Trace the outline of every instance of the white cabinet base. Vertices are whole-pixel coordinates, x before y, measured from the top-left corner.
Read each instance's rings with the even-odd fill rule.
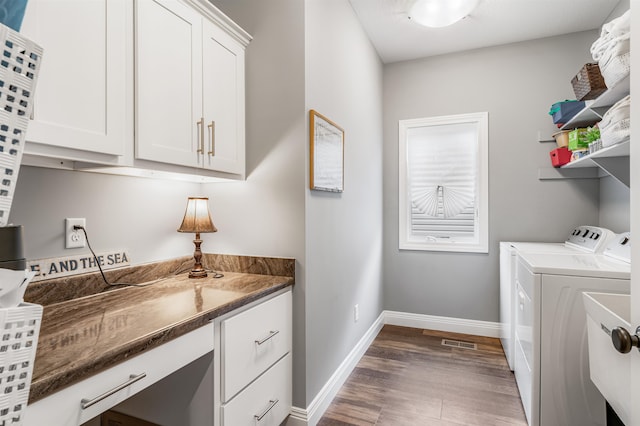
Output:
[[[286,354],[291,351],[292,345],[291,323],[292,319],[292,296],[290,291],[263,303],[253,308],[240,313],[222,322],[221,330],[222,348],[221,353],[222,361],[222,401],[225,403]]]
[[[214,327],[211,323],[128,360],[57,392],[28,406],[25,415],[24,426],[40,426],[44,425],[61,426],[76,426],[91,419],[181,368],[213,350],[214,344]],[[93,399],[114,389],[130,379],[130,374],[139,375],[144,372],[147,376],[83,410],[81,406],[82,399]]]
[[[230,402],[223,406],[223,426],[277,426],[289,415],[292,403],[292,371],[291,354],[289,353],[275,365],[268,370],[247,388],[243,391]]]

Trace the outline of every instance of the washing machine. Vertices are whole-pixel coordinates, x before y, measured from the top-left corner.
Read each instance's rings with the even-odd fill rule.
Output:
[[[630,237],[627,232],[615,238],[600,254],[578,253],[544,253],[520,252],[516,254],[515,288],[516,296],[514,351],[514,373],[529,426],[604,426],[606,422],[605,400],[591,381],[589,371],[586,317],[581,293],[591,291],[617,293],[630,293]]]
[[[516,256],[518,252],[565,254],[588,253],[602,253],[607,245],[616,236],[613,232],[605,228],[593,226],[579,226],[571,231],[564,242],[556,243],[524,242],[500,242],[500,318],[501,326],[500,333],[501,341],[510,370],[514,371],[515,311],[517,304],[515,286]]]

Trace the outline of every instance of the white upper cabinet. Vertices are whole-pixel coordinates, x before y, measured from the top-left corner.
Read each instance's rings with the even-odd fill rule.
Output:
[[[201,49],[202,43],[201,16],[193,9],[178,1],[172,0],[139,0],[137,4],[135,33],[136,71],[135,87],[136,97],[136,158],[189,166],[198,165],[199,156],[197,152],[199,133],[194,117],[201,115],[202,95],[201,84],[196,83],[202,80]]]
[[[245,119],[244,54],[251,37],[207,0],[29,0],[21,32],[44,48],[44,54],[35,95],[33,119],[29,123],[23,163],[38,166],[146,176],[159,176],[171,172],[175,177],[203,181],[210,178],[245,179]]]
[[[204,21],[203,34],[203,113],[206,127],[205,138],[205,168],[231,173],[244,174],[245,170],[245,136],[244,47],[239,44],[217,26],[208,21]]]
[[[199,2],[188,4],[178,0],[137,0],[135,35],[136,69],[135,83],[136,117],[136,159],[200,168],[244,176],[245,171],[244,108],[244,48],[249,39],[243,44],[195,7]]]
[[[53,146],[115,156],[123,155],[126,143],[133,138],[131,127],[127,128],[127,103],[129,99],[126,91],[127,65],[131,31],[127,19],[127,0],[69,0],[65,1],[29,0],[21,32],[44,48],[44,54],[36,90],[33,119],[28,125],[26,153],[37,153]]]

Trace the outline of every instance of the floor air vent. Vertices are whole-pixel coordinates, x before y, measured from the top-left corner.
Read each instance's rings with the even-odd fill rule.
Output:
[[[477,350],[477,345],[474,343],[454,340],[448,339],[442,339],[442,345],[445,346],[466,349],[473,350]]]

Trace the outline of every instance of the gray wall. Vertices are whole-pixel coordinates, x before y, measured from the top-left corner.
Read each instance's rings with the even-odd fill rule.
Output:
[[[294,300],[294,405],[305,409],[382,311],[382,207],[382,64],[362,31],[347,0],[322,0],[266,2],[253,0],[216,0],[215,4],[255,37],[247,50],[247,148],[250,173],[246,183],[208,185],[205,190],[217,203],[227,207],[215,221],[219,229],[225,219],[229,239],[221,238],[213,245],[221,251],[239,250],[243,253],[289,255],[298,259]],[[345,128],[345,190],[341,195],[308,190],[308,109],[316,109]],[[360,321],[353,321],[353,307],[356,303],[360,308]]]
[[[617,233],[628,231],[630,230],[630,189],[612,177],[603,177],[600,182],[599,225],[609,229]]]
[[[26,257],[30,260],[89,253],[88,248],[64,249],[65,217],[86,217],[89,240],[96,253],[123,249],[128,250],[131,264],[138,264],[178,257],[193,253],[193,237],[176,231],[182,220],[188,196],[201,194],[200,184],[105,175],[22,166],[20,170],[9,219],[11,223],[24,226]],[[211,235],[203,235],[203,249],[208,250]],[[214,217],[219,209],[215,206],[211,206]]]
[[[485,321],[499,321],[498,241],[561,241],[574,226],[582,224],[598,224],[599,184],[598,180],[575,180],[539,181],[537,177],[539,167],[550,167],[548,152],[554,145],[537,143],[538,131],[548,138],[555,131],[547,111],[554,102],[574,97],[570,80],[590,57],[589,47],[598,35],[597,30],[569,35],[387,65],[384,70],[384,279],[385,286],[384,303],[386,309],[406,312]],[[489,111],[489,224],[490,254],[436,253],[398,250],[398,120],[403,119],[464,113]]]
[[[344,192],[339,194],[307,190],[306,206],[307,294],[307,404],[316,395],[382,311],[382,64],[359,24],[347,0],[306,0],[306,107],[316,110],[341,126],[345,131],[344,162]],[[353,312],[355,304],[359,304],[360,320],[355,324]]]
[[[246,51],[246,83],[247,181],[243,182],[205,185],[204,190],[221,209],[215,220],[219,236],[213,245],[215,252],[293,257],[297,260],[293,307],[293,405],[306,408],[305,380],[306,376],[306,323],[307,287],[305,257],[305,187],[306,120],[304,100],[304,3],[296,0],[274,0],[269,2],[252,0],[217,0],[212,2],[254,37]]]

